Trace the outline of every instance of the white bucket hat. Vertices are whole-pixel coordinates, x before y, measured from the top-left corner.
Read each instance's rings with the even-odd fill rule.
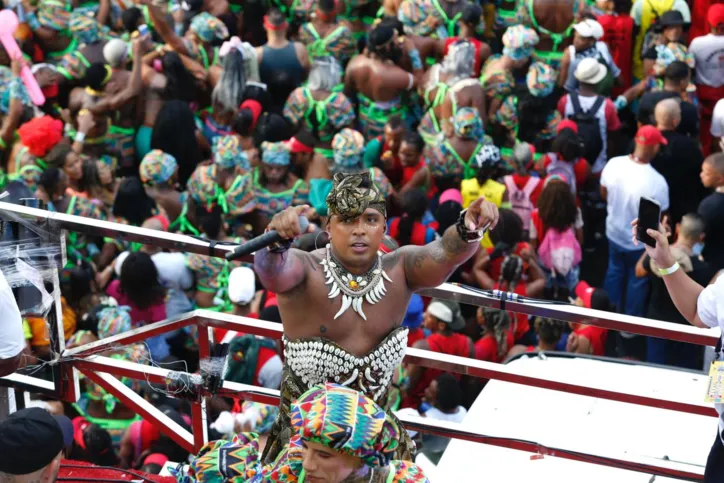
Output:
[[[600,23],[595,20],[591,19],[586,19],[581,22],[574,25],[573,29],[577,32],[583,37],[587,37],[592,38],[599,40],[604,36],[604,32],[603,28]]]
[[[584,58],[577,66],[574,75],[577,80],[582,83],[595,85],[602,81],[606,76],[608,71],[606,66],[602,65],[596,58]]]

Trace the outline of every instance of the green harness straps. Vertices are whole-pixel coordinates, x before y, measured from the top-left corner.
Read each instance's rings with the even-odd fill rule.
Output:
[[[314,27],[312,23],[309,23],[309,30],[316,40],[308,45],[307,48],[310,58],[313,62],[315,58],[328,56],[335,57],[327,49],[327,47],[329,40],[335,38],[333,37],[345,28],[343,25],[338,26],[325,37],[321,37]]]
[[[453,155],[456,160],[459,164],[463,166],[464,170],[463,175],[464,179],[469,179],[475,177],[477,170],[471,166],[483,144],[479,142],[476,147],[469,157],[468,161],[464,161],[448,141],[445,141],[444,145],[445,144]]]
[[[447,14],[444,9],[440,6],[439,0],[432,0],[433,5],[438,12],[442,17],[449,37],[453,37],[456,35],[457,25],[458,20],[463,16],[461,11],[452,18],[449,18]]]
[[[560,33],[551,31],[543,27],[538,23],[534,13],[534,0],[528,0],[527,6],[531,21],[535,29],[549,36],[553,42],[552,52],[535,50],[542,58],[560,58],[563,54],[557,50],[561,43],[571,34],[575,20],[570,24],[564,32]],[[576,3],[574,3],[574,20],[577,12],[575,7]],[[552,54],[558,54],[556,55],[550,55]]]
[[[310,131],[312,127],[311,116],[314,115],[318,125],[318,130],[320,130],[329,123],[329,118],[327,112],[327,106],[330,101],[331,95],[323,100],[315,100],[311,91],[307,86],[303,90],[303,94],[308,103],[308,107],[304,114],[304,118]],[[327,139],[319,139],[324,142],[328,141],[332,138],[328,136]]]

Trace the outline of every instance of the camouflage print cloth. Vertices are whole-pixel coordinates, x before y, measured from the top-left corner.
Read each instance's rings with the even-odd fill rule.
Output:
[[[334,176],[332,189],[327,196],[327,204],[330,215],[335,214],[345,219],[354,218],[358,217],[368,208],[372,208],[377,210],[384,215],[386,215],[386,205],[385,196],[380,190],[368,172],[353,174],[338,173]],[[372,181],[372,188],[365,188],[361,186],[364,184],[370,184]]]
[[[331,57],[336,59],[343,65],[356,54],[357,48],[357,43],[352,34],[351,30],[345,24],[339,24],[328,33],[326,37],[322,39],[311,22],[302,25],[299,34],[299,41],[307,47],[311,60],[321,57]]]
[[[260,178],[259,168],[256,168],[253,173],[253,185],[252,183],[253,198],[256,203],[256,208],[261,215],[271,218],[275,214],[285,209],[290,206],[306,204],[309,204],[309,186],[303,179],[298,179],[290,189],[276,193],[271,192],[261,185]]]
[[[482,69],[481,82],[485,91],[488,101],[495,99],[503,99],[511,93],[515,85],[515,80],[512,74],[502,69],[500,62],[501,55],[494,55],[487,60]]]
[[[284,117],[294,125],[300,125],[313,132],[312,119],[316,119],[318,131],[317,138],[324,143],[330,141],[337,132],[346,127],[352,127],[355,120],[355,112],[352,104],[344,93],[331,93],[325,100],[315,100],[310,89],[306,87],[299,87],[292,92],[287,100],[283,111]]]

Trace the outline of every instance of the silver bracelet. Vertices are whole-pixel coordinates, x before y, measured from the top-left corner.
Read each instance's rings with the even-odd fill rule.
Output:
[[[77,132],[74,138],[74,142],[84,143],[84,142],[86,138],[86,133],[81,132]]]

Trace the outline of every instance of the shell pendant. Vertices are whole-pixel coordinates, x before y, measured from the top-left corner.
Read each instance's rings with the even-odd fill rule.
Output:
[[[353,275],[346,271],[341,264],[332,258],[330,245],[327,245],[327,255],[320,263],[323,267],[325,279],[325,284],[329,286],[328,298],[333,299],[342,294],[342,302],[341,307],[334,317],[335,320],[347,311],[350,307],[364,319],[368,320],[362,306],[365,300],[371,305],[377,304],[386,294],[385,279],[392,284],[392,281],[382,268],[381,255],[378,255],[378,260],[375,266],[365,275]]]

